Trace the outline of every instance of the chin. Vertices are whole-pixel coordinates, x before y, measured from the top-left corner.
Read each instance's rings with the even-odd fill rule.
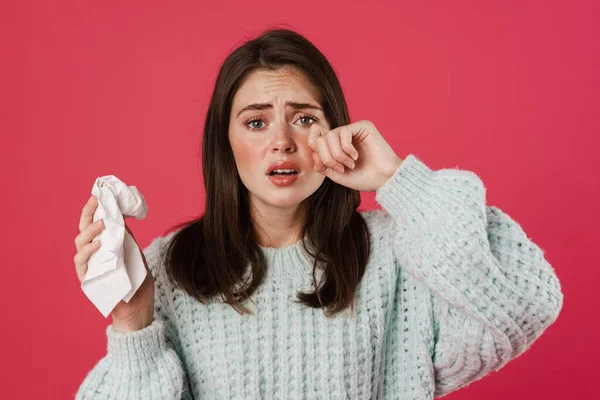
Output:
[[[287,208],[298,207],[306,198],[298,196],[297,194],[291,194],[287,196],[280,194],[274,194],[264,201],[272,206],[280,208]]]
[[[300,182],[296,182],[291,186],[283,188],[276,187],[269,182],[265,186],[261,185],[251,185],[249,191],[249,195],[255,199],[266,205],[283,209],[290,208],[295,208],[300,205],[319,189],[325,179],[324,175],[316,178],[314,177],[308,181]]]

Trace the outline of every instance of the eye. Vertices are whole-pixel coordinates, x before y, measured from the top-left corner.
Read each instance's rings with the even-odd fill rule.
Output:
[[[252,130],[258,130],[264,127],[264,126],[260,125],[265,123],[264,122],[261,118],[255,117],[248,120],[244,123],[249,128]]]
[[[300,116],[298,120],[301,121],[303,121],[312,120],[312,123],[303,123],[301,122],[301,125],[304,125],[309,126],[318,121],[318,118],[308,114],[304,114]]]

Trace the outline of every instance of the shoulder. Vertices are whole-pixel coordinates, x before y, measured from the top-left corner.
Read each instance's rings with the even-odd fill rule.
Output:
[[[359,212],[365,221],[369,229],[371,235],[375,237],[381,237],[390,233],[393,228],[394,221],[388,213],[382,210],[378,209],[372,210]]]
[[[373,300],[373,296],[378,297],[377,302],[385,298],[391,299],[395,291],[399,269],[395,260],[392,232],[392,226],[393,222],[388,212],[378,209],[360,212],[368,227],[370,239],[370,247],[368,263],[366,267],[365,274],[360,284],[359,295],[367,301]]]
[[[393,251],[393,240],[394,221],[388,213],[379,209],[367,211],[361,211],[360,214],[366,222],[369,232],[371,247],[370,261],[379,264],[379,268],[389,269],[384,265],[389,265],[389,268],[394,268]]]

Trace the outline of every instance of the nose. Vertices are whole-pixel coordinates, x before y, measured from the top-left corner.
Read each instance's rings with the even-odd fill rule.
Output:
[[[284,124],[279,124],[276,128],[276,132],[272,142],[272,151],[292,152],[296,151],[296,145],[291,132],[287,124],[283,123]]]

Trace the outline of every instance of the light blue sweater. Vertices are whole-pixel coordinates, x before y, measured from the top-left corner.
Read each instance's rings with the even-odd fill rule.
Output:
[[[372,249],[365,274],[357,289],[355,316],[348,309],[328,320],[320,309],[312,309],[294,302],[296,291],[310,291],[312,264],[299,242],[283,248],[263,248],[270,266],[267,279],[253,296],[256,306],[249,303],[255,315],[240,315],[229,306],[215,300],[205,306],[174,287],[166,279],[164,267],[158,263],[158,253],[173,233],[157,238],[143,251],[156,282],[155,320],[147,328],[131,333],[118,333],[107,327],[108,351],[83,381],[76,399],[277,399],[429,399],[447,394],[483,377],[524,352],[557,318],[564,300],[558,278],[541,250],[509,216],[496,207],[486,206],[484,183],[472,172],[454,169],[432,170],[410,154],[390,179],[376,192],[376,200],[384,209],[362,212],[372,234]]]

